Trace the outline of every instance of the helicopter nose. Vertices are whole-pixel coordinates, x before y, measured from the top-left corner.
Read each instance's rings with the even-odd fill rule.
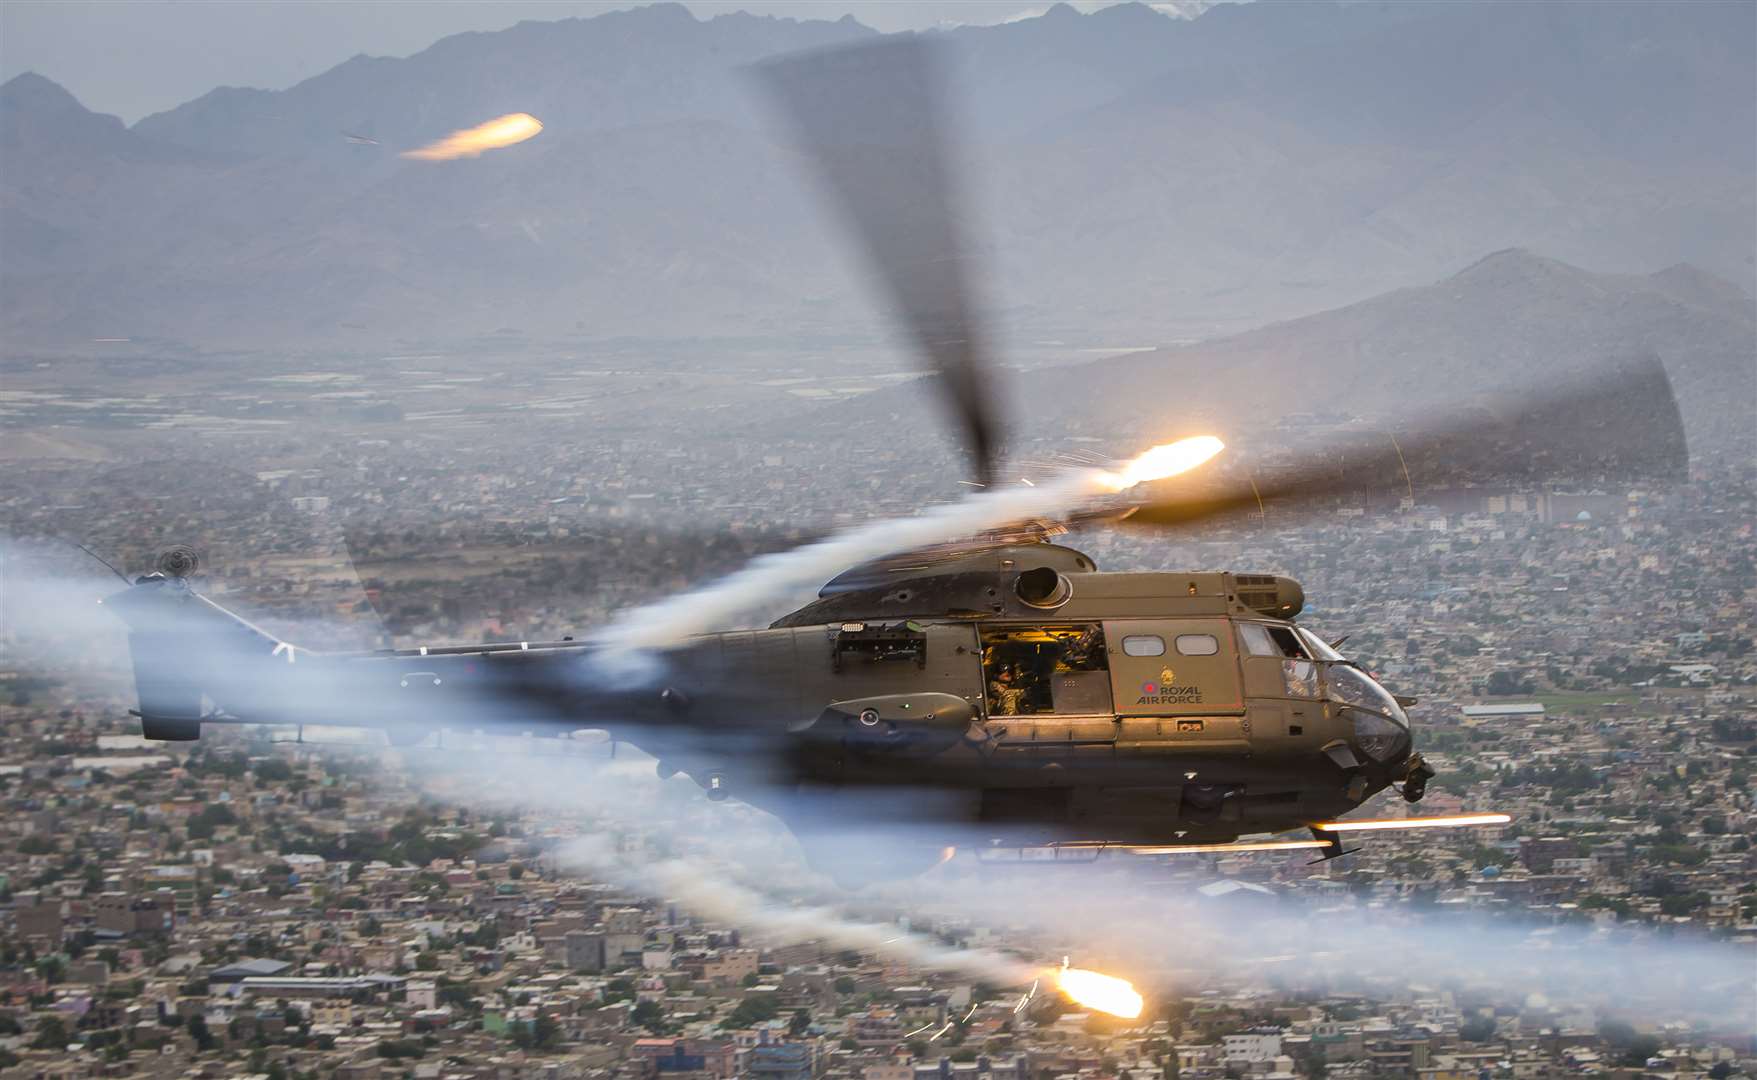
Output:
[[[1412,740],[1409,729],[1389,717],[1359,709],[1352,709],[1354,742],[1364,755],[1380,765],[1392,765],[1407,758],[1412,748]]]
[[[1407,758],[1413,746],[1406,713],[1391,694],[1365,673],[1351,665],[1331,664],[1327,672],[1326,685],[1328,693],[1352,724],[1352,742],[1359,752],[1379,766],[1393,765]]]

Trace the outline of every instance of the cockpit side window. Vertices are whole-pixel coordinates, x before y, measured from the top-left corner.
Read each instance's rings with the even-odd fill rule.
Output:
[[[1298,635],[1290,627],[1242,622],[1237,625],[1247,655],[1302,659],[1310,659],[1310,654]]]
[[[1241,622],[1236,624],[1246,652],[1252,656],[1278,659],[1286,695],[1295,698],[1316,698],[1319,694],[1318,665],[1312,663],[1307,650],[1293,630],[1284,626]]]
[[[1263,656],[1276,657],[1282,655],[1281,651],[1270,636],[1267,627],[1260,624],[1244,622],[1236,624],[1246,653],[1252,656]]]
[[[1266,628],[1271,638],[1279,648],[1281,655],[1291,658],[1304,659],[1310,658],[1306,649],[1292,629],[1282,626],[1270,626]]]

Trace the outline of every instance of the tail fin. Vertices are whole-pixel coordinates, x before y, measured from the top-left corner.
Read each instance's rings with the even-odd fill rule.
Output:
[[[144,737],[164,741],[188,741],[200,738],[202,720],[214,718],[213,712],[204,713],[204,697],[220,709],[226,704],[227,688],[247,685],[252,671],[260,671],[268,664],[291,660],[293,647],[192,591],[182,578],[155,575],[141,578],[126,590],[104,600],[128,625]]]

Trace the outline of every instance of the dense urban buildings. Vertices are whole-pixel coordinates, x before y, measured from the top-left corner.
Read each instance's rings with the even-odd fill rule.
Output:
[[[883,424],[849,422],[834,456],[815,452],[817,430],[751,441],[733,424],[678,445],[605,424],[583,429],[548,421],[443,427],[359,413],[351,398],[269,394],[250,408],[310,418],[310,430],[237,453],[212,409],[137,428],[38,429],[62,449],[15,461],[0,486],[11,549],[0,790],[9,810],[1,864],[0,1045],[9,1076],[644,1077],[1034,1080],[1059,1077],[1465,1080],[1738,1076],[1757,1073],[1750,972],[1757,969],[1757,738],[1750,474],[1709,458],[1679,487],[1549,497],[1495,490],[1380,503],[1346,498],[1307,519],[1247,517],[1195,536],[1077,538],[1103,567],[1192,566],[1293,574],[1312,598],[1306,618],[1401,692],[1418,695],[1418,743],[1440,769],[1420,812],[1502,809],[1510,827],[1375,839],[1354,856],[1318,867],[1278,854],[1181,857],[1031,869],[957,860],[919,885],[848,901],[904,939],[1052,964],[1064,956],[1129,975],[1149,998],[1138,1021],[1081,1012],[1052,992],[983,982],[882,944],[867,951],[740,912],[739,902],[802,910],[812,887],[758,815],[670,788],[586,738],[552,752],[467,737],[411,751],[294,741],[293,731],[230,731],[188,745],[146,743],[135,734],[124,636],[82,605],[116,583],[57,537],[73,537],[136,572],[157,546],[190,541],[208,557],[206,587],[249,614],[327,638],[415,642],[561,637],[635,601],[699,582],[795,535],[956,495],[956,461],[895,444]],[[1508,975],[1533,948],[1551,948],[1602,983],[1554,999]],[[1045,437],[1021,456],[1131,452],[1150,431]],[[1323,431],[1297,425],[1238,448],[1270,463]],[[1636,972],[1591,965],[1581,951],[1629,941]],[[751,862],[732,828],[778,843],[775,868]],[[1263,956],[1276,926],[1306,935],[1287,957]],[[1130,937],[1143,903],[1178,927]],[[1373,956],[1362,935],[1377,925],[1394,956]],[[1482,924],[1480,958],[1456,942]],[[1395,797],[1365,812],[1405,813]],[[1681,976],[1696,992],[1660,993]]]

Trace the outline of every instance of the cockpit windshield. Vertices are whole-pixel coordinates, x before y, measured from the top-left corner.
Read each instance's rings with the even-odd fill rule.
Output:
[[[1343,661],[1345,657],[1318,635],[1303,627],[1295,627],[1296,631],[1312,657],[1322,661]]]
[[[1386,689],[1352,664],[1345,662],[1324,664],[1325,683],[1329,696],[1345,705],[1379,714],[1407,727],[1408,718],[1403,708]]]
[[[1348,662],[1323,663],[1325,688],[1329,697],[1342,703],[1341,714],[1352,722],[1355,744],[1367,757],[1382,764],[1389,764],[1406,758],[1412,746],[1408,717],[1393,696],[1363,671]]]

